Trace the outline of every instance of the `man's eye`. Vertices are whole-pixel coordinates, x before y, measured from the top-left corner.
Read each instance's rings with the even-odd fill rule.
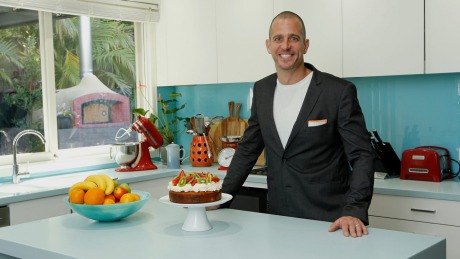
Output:
[[[291,40],[294,41],[298,41],[301,39],[299,37],[295,36],[291,36]]]
[[[274,36],[273,41],[277,42],[281,41],[281,37],[275,37]]]

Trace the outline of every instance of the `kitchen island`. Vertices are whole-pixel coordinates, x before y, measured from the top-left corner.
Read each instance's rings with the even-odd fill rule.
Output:
[[[208,218],[213,227],[210,231],[190,232],[181,229],[188,209],[165,204],[156,199],[152,199],[138,213],[117,222],[99,222],[88,219],[76,214],[65,215],[2,228],[0,230],[0,258],[10,256],[22,258],[133,258],[185,258],[189,259],[198,258],[368,258],[376,259],[381,258],[446,258],[446,240],[440,237],[370,228],[369,235],[359,238],[344,237],[341,231],[327,232],[330,222],[324,222],[228,209],[223,209],[207,212]]]

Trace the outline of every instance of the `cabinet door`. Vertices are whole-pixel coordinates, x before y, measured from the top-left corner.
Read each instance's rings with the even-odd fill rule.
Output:
[[[460,249],[458,249],[458,240],[460,240],[460,227],[446,225],[425,223],[421,222],[412,221],[395,219],[382,217],[378,217],[370,216],[369,219],[370,223],[369,236],[373,235],[372,234],[372,228],[377,228],[422,234],[438,236],[446,238],[447,254],[448,259],[460,258]],[[383,244],[382,243],[383,247],[387,247],[391,248],[391,244]],[[441,256],[437,258],[442,258]]]
[[[70,209],[67,204],[63,200],[66,195],[58,195],[60,196],[55,196],[26,201],[15,203],[9,204],[10,210],[10,224],[13,225],[57,216],[63,215],[70,214]]]
[[[266,50],[265,41],[268,37],[269,26],[273,17],[273,5],[269,2],[265,0],[220,0],[216,2],[217,26],[217,46],[218,68],[218,83],[241,82],[254,82],[270,74],[275,72],[273,60]]]
[[[412,74],[424,74],[424,0],[408,0],[404,1],[396,0],[348,0],[342,1],[343,7],[343,59],[344,77],[351,77]]]
[[[144,191],[149,192],[154,199],[158,199],[166,195],[168,195],[169,192],[167,188],[168,187],[168,183],[172,180],[173,177],[167,177],[158,179],[154,180],[148,181],[129,183],[131,189]]]
[[[161,2],[161,13],[160,20],[157,27],[157,45],[158,85],[179,85],[217,83],[217,56],[216,33],[216,25],[215,0],[170,0]]]
[[[440,1],[430,0],[426,0],[425,14],[426,28],[426,73],[460,72],[460,33],[458,33],[460,25],[460,17],[457,12],[460,10],[460,1],[456,0],[446,0]]]
[[[305,57],[305,61],[314,65],[319,70],[333,74],[340,77],[343,76],[342,67],[342,18],[341,1],[333,0],[325,0],[321,1],[307,0],[302,1],[294,0],[274,0],[274,11],[275,15],[283,11],[292,11],[299,15],[303,20],[305,24],[307,37],[310,41],[309,49]]]

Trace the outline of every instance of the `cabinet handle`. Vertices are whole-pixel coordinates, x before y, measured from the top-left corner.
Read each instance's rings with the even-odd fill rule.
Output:
[[[421,209],[411,208],[411,211],[418,212],[432,213],[435,214],[436,212],[436,210],[431,210]]]

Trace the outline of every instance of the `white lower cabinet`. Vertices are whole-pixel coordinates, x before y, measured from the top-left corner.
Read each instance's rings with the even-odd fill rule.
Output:
[[[10,212],[10,224],[13,225],[57,216],[63,215],[70,214],[70,209],[64,201],[64,197],[67,195],[57,195],[59,196],[54,196],[20,202],[14,203],[9,204]]]
[[[134,182],[129,184],[132,190],[138,190],[145,191],[150,193],[153,199],[158,199],[166,195],[168,195],[169,192],[167,188],[168,184],[172,179],[174,177],[164,177],[166,178],[162,178],[154,180],[138,182]]]
[[[54,196],[14,203],[9,204],[10,212],[10,225],[14,225],[22,223],[54,217],[71,213],[70,209],[63,199],[68,195],[57,195],[59,196]],[[131,189],[145,191],[151,193],[153,199],[157,199],[168,194],[168,182],[171,181],[172,177],[168,177],[147,181],[129,183]]]
[[[375,194],[374,195],[369,211],[370,219],[370,227],[423,234],[445,237],[447,242],[447,258],[460,258],[460,249],[458,249],[457,243],[460,238],[460,223],[458,220],[460,217],[460,202],[398,196]],[[390,248],[392,244],[383,244]]]

